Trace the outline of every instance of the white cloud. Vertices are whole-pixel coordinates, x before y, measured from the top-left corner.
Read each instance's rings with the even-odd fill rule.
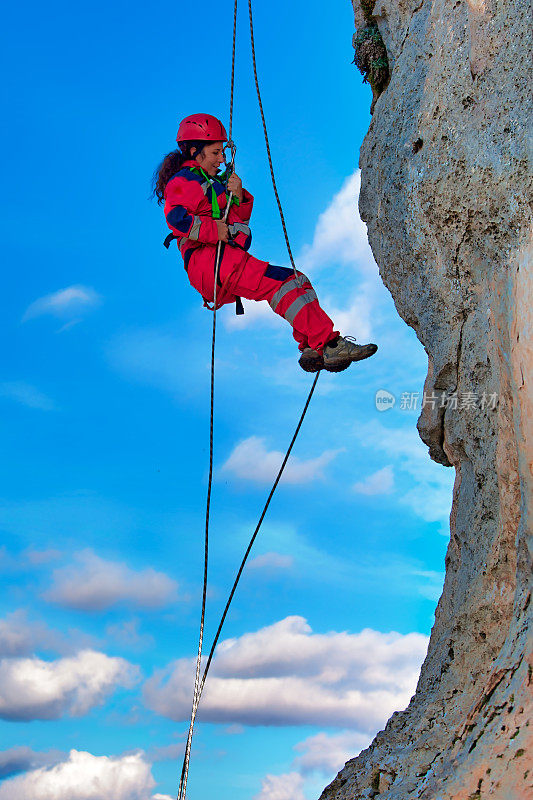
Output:
[[[361,343],[373,339],[373,329],[376,322],[376,307],[383,292],[383,285],[368,241],[366,226],[358,214],[358,201],[361,179],[360,171],[356,170],[344,183],[325,210],[318,218],[311,245],[304,246],[297,260],[302,271],[310,274],[320,270],[319,296],[321,304],[333,321],[335,326],[342,334],[355,336]]]
[[[23,322],[42,315],[49,314],[61,318],[68,318],[96,305],[100,302],[100,297],[92,288],[81,285],[73,285],[37,299],[26,310],[22,319]]]
[[[356,335],[362,341],[371,337],[372,327],[371,323],[374,301],[374,289],[377,283],[381,286],[378,271],[368,242],[366,227],[358,215],[358,199],[360,188],[360,171],[348,177],[317,220],[311,244],[304,246],[296,258],[297,268],[310,275],[327,266],[329,279],[334,273],[337,280],[333,282],[334,289],[328,280],[329,294],[325,294],[322,285],[314,286],[318,291],[321,304],[342,334]],[[284,324],[278,315],[274,314],[266,302],[244,301],[246,312],[243,316],[229,314],[224,317],[225,326],[230,329],[241,329],[252,325],[261,324],[281,328]],[[359,270],[365,275],[365,279],[350,296],[346,304],[346,287],[350,291],[353,281],[348,272],[348,282],[344,272],[348,266],[351,270]]]
[[[290,555],[285,555],[275,552],[269,552],[257,556],[248,562],[248,569],[257,570],[262,569],[272,571],[282,569],[287,569],[293,566],[294,558]]]
[[[179,743],[174,743],[169,745],[153,747],[148,751],[147,756],[151,762],[174,761],[182,757],[185,749],[185,745],[184,741]]]
[[[244,725],[238,724],[232,724],[224,729],[224,733],[228,735],[242,735],[246,729]]]
[[[387,428],[377,422],[359,425],[354,429],[354,433],[363,445],[374,450],[380,450],[393,460],[395,470],[408,476],[410,488],[401,495],[400,502],[410,507],[413,512],[427,522],[441,521],[443,534],[448,535],[448,524],[452,498],[454,471],[433,462],[429,457],[426,446],[422,443],[414,426],[399,428]]]
[[[0,800],[80,800],[149,800],[166,796],[164,795],[152,795],[151,791],[155,785],[150,766],[146,761],[142,753],[129,754],[118,757],[96,756],[89,753],[72,750],[66,760],[50,768],[40,768],[3,782],[0,786]]]
[[[357,291],[351,299],[348,306],[339,307],[334,299],[328,296],[324,298],[323,307],[333,321],[336,329],[343,335],[355,336],[359,342],[364,343],[372,337],[372,315],[373,311],[372,292],[372,285],[367,282],[360,285]]]
[[[26,612],[20,609],[6,615],[5,619],[0,619],[0,658],[21,656],[28,655],[39,649],[50,649],[57,650],[63,642],[63,637],[49,629],[44,623],[28,621]]]
[[[421,595],[429,600],[437,602],[441,596],[443,588],[445,573],[437,571],[413,569],[411,575],[416,579],[422,579],[418,581],[418,590]]]
[[[278,328],[287,328],[287,322],[279,315],[274,312],[267,301],[256,301],[243,299],[243,304],[245,311],[244,315],[237,315],[233,313],[227,313],[223,315],[224,324],[226,329],[241,329],[258,324],[262,324]]]
[[[0,719],[27,721],[37,719],[57,719],[66,714],[81,716],[103,701],[118,686],[131,687],[139,675],[137,669],[123,659],[86,649],[75,656],[49,662],[34,658],[19,658],[0,660]]]
[[[374,273],[376,269],[368,242],[366,227],[358,213],[358,200],[361,179],[360,170],[358,170],[346,179],[340,190],[333,198],[329,205],[319,217],[315,229],[312,244],[304,247],[298,259],[298,263],[304,272],[313,270],[331,262],[339,264],[352,265],[358,261]]]
[[[29,620],[25,609],[19,609],[6,615],[4,619],[0,619],[0,658],[11,658],[29,655],[44,651],[54,651],[63,655],[75,653],[81,649],[90,649],[95,647],[95,639],[90,635],[76,629],[69,629],[68,635],[49,628],[44,622]]]
[[[53,548],[42,550],[29,549],[25,551],[25,557],[29,564],[36,566],[42,565],[58,559],[61,555],[60,551]]]
[[[295,772],[279,775],[267,775],[262,781],[262,788],[259,794],[255,795],[253,800],[305,800],[303,789],[303,779],[300,774]]]
[[[268,484],[273,482],[282,463],[285,454],[277,450],[267,451],[265,444],[265,439],[257,436],[251,436],[236,445],[229,457],[222,467],[222,472],[228,472],[241,479],[261,484]],[[286,483],[297,484],[324,479],[324,468],[342,451],[338,449],[326,451],[314,459],[301,459],[292,455],[286,466],[281,480]]]
[[[298,576],[304,576],[305,581],[330,581],[337,586],[346,581],[353,583],[353,575],[354,565],[340,553],[331,553],[323,547],[319,547],[314,544],[292,524],[285,522],[278,522],[274,523],[265,521],[262,528],[261,541],[267,553],[275,553],[292,559],[296,567],[295,571]],[[255,525],[255,520],[250,519],[246,525],[240,526],[240,537],[241,547],[246,545],[249,539],[250,525]]]
[[[338,734],[328,735],[324,731],[312,736],[297,744],[294,749],[302,754],[294,760],[293,764],[303,776],[313,772],[319,772],[325,775],[336,774],[344,765],[347,760],[354,757],[371,742],[371,736],[352,731],[344,731]]]
[[[328,552],[324,541],[320,541],[320,547],[302,533],[293,524],[286,522],[272,522],[264,521],[261,531],[261,546],[264,550],[264,562],[262,553],[257,556],[259,560],[256,570],[264,568],[265,572],[284,569],[291,570],[291,579],[296,581],[329,583],[338,589],[340,585],[353,585],[355,569],[359,583],[360,575],[366,575],[367,565],[360,569],[358,564],[346,559],[342,552]],[[250,537],[250,530],[256,525],[256,519],[251,519],[239,524],[234,534],[235,558],[246,546]],[[255,572],[253,579],[258,576]],[[289,559],[293,563],[289,566]],[[284,562],[287,566],[283,567]]]
[[[16,774],[44,766],[49,766],[64,760],[66,755],[62,752],[57,750],[52,750],[44,752],[37,752],[26,746],[18,746],[4,751],[0,751],[0,780],[2,780]]]
[[[300,754],[292,762],[293,772],[280,775],[267,775],[262,784],[262,792],[255,797],[273,800],[277,798],[288,798],[288,800],[310,796],[317,797],[320,790],[309,784],[309,776],[317,775],[317,786],[322,787],[326,782],[330,782],[348,760],[355,757],[361,750],[369,745],[374,736],[349,730],[330,735],[321,732],[308,738],[294,746],[294,750]]]
[[[357,493],[368,495],[379,495],[391,493],[394,488],[394,473],[391,465],[388,465],[383,468],[368,476],[362,481],[355,483],[353,488]]]
[[[426,653],[428,637],[418,634],[382,633],[368,629],[356,634],[340,633],[315,634],[302,617],[294,616],[238,638],[226,640],[219,645],[199,710],[199,717],[205,721],[257,725],[290,725],[313,724],[357,727],[360,731],[374,732],[395,711],[405,707],[414,691],[421,663]],[[156,712],[176,720],[185,720],[188,716],[194,668],[193,659],[180,659],[165,669],[156,671],[144,686],[145,703]]]
[[[413,510],[415,514],[427,522],[435,522],[440,521],[442,524],[440,530],[444,536],[449,536],[449,520],[452,502],[453,481],[455,473],[442,476],[440,480],[434,476],[428,479],[422,474],[409,470],[417,482],[412,489],[408,490],[403,497],[403,502]],[[440,468],[444,470],[445,466]]]
[[[30,384],[23,381],[11,381],[0,383],[0,396],[4,397],[31,408],[47,411],[55,410],[57,407],[54,401]]]
[[[44,594],[45,599],[67,607],[85,611],[101,611],[117,604],[124,603],[147,608],[158,608],[171,602],[177,597],[177,583],[166,575],[151,568],[135,571],[122,562],[114,562],[98,557],[90,548],[75,554],[75,564],[55,570],[53,574],[54,580],[53,587]]]
[[[113,642],[117,642],[123,646],[135,649],[143,649],[151,647],[155,644],[155,639],[150,633],[141,633],[139,630],[140,621],[136,618],[124,621],[119,623],[108,625],[106,628],[106,634]]]

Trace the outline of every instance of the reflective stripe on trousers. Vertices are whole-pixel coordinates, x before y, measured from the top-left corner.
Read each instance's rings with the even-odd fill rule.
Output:
[[[279,289],[275,293],[270,300],[269,303],[273,310],[276,311],[281,300],[289,293],[295,290],[305,288],[305,284],[309,284],[309,288],[306,289],[304,294],[299,295],[281,315],[292,325],[297,314],[305,305],[312,302],[317,299],[317,295],[311,286],[308,277],[302,273],[299,273],[283,282]]]
[[[298,297],[293,302],[283,314],[284,318],[292,325],[294,324],[295,317],[304,306],[318,299],[314,289],[307,289],[305,294]]]

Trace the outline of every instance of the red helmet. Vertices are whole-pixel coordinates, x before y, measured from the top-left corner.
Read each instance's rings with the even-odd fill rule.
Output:
[[[180,123],[176,140],[177,142],[190,141],[227,141],[227,134],[222,122],[212,115],[206,114],[193,114],[183,119]]]

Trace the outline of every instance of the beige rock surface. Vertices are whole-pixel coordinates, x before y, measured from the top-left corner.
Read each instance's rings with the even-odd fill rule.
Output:
[[[531,609],[530,600],[533,458],[532,337],[533,297],[531,225],[532,168],[527,136],[531,123],[531,8],[524,0],[378,0],[373,11],[386,46],[391,70],[390,82],[378,100],[360,155],[362,174],[360,209],[380,272],[401,316],[416,332],[428,355],[429,367],[425,390],[448,398],[444,408],[426,406],[417,425],[433,459],[456,469],[445,584],[416,693],[406,711],[395,714],[368,749],[347,764],[320,799],[339,800],[380,797],[384,800],[472,800],[489,797],[510,800],[533,797]],[[476,395],[472,408],[454,407],[454,399]],[[359,2],[355,0],[356,26],[363,22]]]

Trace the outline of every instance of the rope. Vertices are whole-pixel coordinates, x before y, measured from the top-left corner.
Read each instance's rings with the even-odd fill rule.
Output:
[[[217,245],[214,276],[213,315],[211,359],[210,402],[210,422],[209,467],[205,522],[203,587],[198,650],[197,654],[193,698],[190,721],[178,792],[177,800],[185,800],[194,725],[204,680],[200,687],[200,678],[208,578],[209,530],[213,469],[214,412],[215,357],[217,294],[218,277],[222,250],[222,242],[218,241]],[[235,155],[235,150],[232,141],[236,39],[237,15],[237,8],[238,0],[234,0],[233,34],[231,68],[229,124],[229,140],[233,162]],[[226,222],[232,200],[232,193],[230,193],[226,206],[224,222]]]
[[[216,333],[216,296],[217,282],[215,277],[213,319],[211,365],[211,399],[210,422],[209,473],[206,506],[204,552],[204,562],[203,585],[201,615],[198,650],[196,664],[193,700],[189,727],[178,793],[177,800],[185,800],[189,766],[190,754],[196,714],[199,699],[200,683],[200,676],[207,590],[208,568],[209,534],[209,521],[212,486],[213,460],[214,397],[214,353]],[[216,271],[218,271],[219,252],[220,248],[217,245],[217,256]]]
[[[248,0],[250,34],[253,68],[256,91],[263,128],[272,184],[277,203],[288,253],[295,276],[297,276],[297,272],[290,244],[282,207],[277,188],[272,160],[268,135],[258,79],[256,61],[253,20],[252,5],[252,0]]]
[[[234,0],[233,36],[232,51],[231,77],[230,86],[230,99],[229,122],[229,141],[232,142],[233,114],[234,92],[235,61],[236,45],[237,17],[237,8],[238,0]]]
[[[249,543],[236,576],[212,645],[209,654],[202,678],[199,691],[199,700],[202,693],[207,676],[222,629],[227,614],[250,552],[252,548],[267,511],[276,488],[280,480],[294,444],[303,422],[312,397],[320,374],[320,372],[317,372],[296,429],[276,478],[263,509],[260,518]]]
[[[190,721],[177,800],[185,800],[192,740],[196,715],[203,687],[204,679],[200,682],[200,675],[205,617],[208,576],[209,529],[213,471],[214,409],[215,359],[217,286],[222,249],[222,244],[220,240],[217,245],[214,276],[213,317],[211,357],[210,419],[209,469],[206,505],[204,549],[204,566],[202,600],[199,641],[196,665],[193,699]],[[226,207],[223,221],[226,222],[231,204],[233,194],[230,193]]]
[[[211,647],[203,674],[200,681],[208,576],[209,530],[213,469],[215,354],[216,326],[216,304],[218,277],[223,243],[219,241],[217,245],[214,275],[213,317],[211,359],[210,425],[209,468],[205,523],[203,588],[199,639],[191,715],[178,792],[177,800],[186,800],[186,793],[192,741],[196,716],[200,700],[217,644],[228,612],[247,560],[280,480],[305,417],[320,374],[317,372],[295,431],[255,529],[238,570]],[[257,74],[252,9],[252,0],[248,0],[251,44],[255,85],[263,127],[272,184],[278,207],[288,253],[295,275],[297,274],[287,231],[282,207],[277,188],[272,161],[269,141]],[[238,0],[234,0],[233,34],[230,91],[229,134],[228,144],[231,149],[233,167],[235,156],[235,148],[232,139],[237,16]],[[232,194],[230,193],[224,216],[226,222],[231,204]]]
[[[245,552],[237,573],[220,621],[211,647],[201,681],[197,690],[197,683],[198,669],[195,679],[195,689],[190,723],[178,795],[178,800],[185,800],[185,794],[188,776],[190,752],[195,719],[197,711],[207,677],[225,620],[249,555],[251,551],[265,517],[271,501],[280,480],[305,417],[319,377],[321,372],[317,372],[295,431],[273,485],[265,503],[259,520]],[[212,406],[211,411],[211,438],[213,427],[214,373],[214,350],[212,346],[211,393]],[[208,530],[209,511],[206,513],[206,540],[204,582],[204,589],[207,584]],[[212,448],[210,448],[210,468],[208,492],[208,510],[210,504],[212,473]],[[200,632],[200,641],[203,641],[203,629],[205,610],[205,590],[203,596]],[[216,310],[215,309],[213,325],[213,342],[214,344]],[[201,644],[198,649],[201,662]]]

